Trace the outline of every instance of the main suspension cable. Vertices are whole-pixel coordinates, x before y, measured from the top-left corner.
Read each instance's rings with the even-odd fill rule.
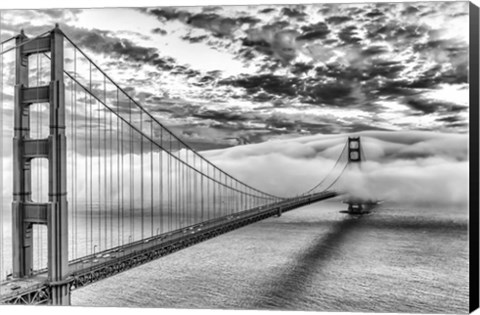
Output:
[[[341,160],[348,145],[348,143],[347,141],[344,145],[342,150],[334,165],[327,175],[316,185],[312,188],[303,194],[305,195],[309,194],[316,189],[322,185],[334,171]],[[343,169],[342,172],[343,174]],[[325,189],[326,190],[329,188]]]

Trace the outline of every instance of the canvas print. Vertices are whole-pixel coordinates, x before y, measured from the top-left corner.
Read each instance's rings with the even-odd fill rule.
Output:
[[[470,139],[473,122],[468,116],[479,104],[470,104],[471,44],[472,10],[479,10],[469,2],[321,3],[283,5],[189,6],[110,8],[0,10],[0,253],[0,303],[66,305],[96,307],[135,307],[200,309],[283,310],[345,312],[467,313],[470,308],[470,268],[469,232],[470,180],[479,176],[470,174]]]

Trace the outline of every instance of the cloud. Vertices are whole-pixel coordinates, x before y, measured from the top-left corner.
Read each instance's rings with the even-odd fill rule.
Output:
[[[442,112],[447,112],[454,113],[464,111],[468,108],[452,103],[435,100],[424,99],[420,98],[407,98],[406,104],[416,111],[420,111],[424,114],[428,114]]]
[[[304,12],[303,11],[305,7],[303,6],[299,6],[295,7],[285,7],[281,10],[281,14],[287,16],[288,18],[292,18],[300,20],[301,20],[308,15]]]
[[[88,48],[92,58],[123,86],[135,86],[130,92],[136,98],[145,94],[145,106],[154,112],[168,125],[192,128],[191,137],[205,148],[236,144],[232,139],[259,141],[289,135],[350,132],[370,129],[393,130],[415,129],[463,132],[468,131],[468,93],[464,93],[457,87],[468,85],[468,19],[462,14],[469,11],[465,3],[393,3],[388,4],[342,4],[291,6],[279,5],[273,6],[185,7],[163,7],[134,10],[138,16],[145,19],[146,36],[140,36],[128,29],[129,25],[108,27],[108,23],[83,20],[86,11],[68,10],[6,11],[2,18],[2,29],[9,31],[23,27],[31,34],[51,28],[53,19],[61,18],[61,26],[84,48]],[[379,104],[384,101],[400,105],[403,110],[392,110]],[[215,129],[215,135],[207,145],[209,128]],[[106,10],[100,14],[108,16],[110,11]]]
[[[186,22],[186,23],[198,28],[206,29],[217,35],[222,36],[229,36],[233,34],[240,26],[238,22],[234,19],[230,18],[225,18],[213,13],[201,13],[191,16]]]
[[[416,7],[412,5],[410,5],[400,13],[403,15],[409,15],[416,14],[420,12],[420,11],[421,10]]]
[[[278,76],[267,74],[263,75],[247,76],[222,80],[217,83],[220,85],[231,85],[245,88],[249,93],[253,94],[263,89],[267,93],[275,94],[280,95],[293,96],[297,95],[298,87],[297,89],[297,84],[299,84],[300,80],[296,78],[287,78],[282,76]]]
[[[360,42],[362,40],[358,35],[356,26],[349,26],[344,28],[340,31],[340,32],[338,36],[344,43],[349,44],[356,44]]]
[[[432,204],[453,203],[465,204],[468,200],[468,135],[445,134],[426,132],[375,132],[358,133],[362,138],[362,144],[368,160],[359,170],[354,168],[346,171],[342,180],[338,182],[338,188],[343,189],[356,196],[398,202],[428,203]],[[266,142],[261,144],[241,146],[222,150],[209,151],[204,153],[207,157],[247,182],[255,183],[259,188],[283,195],[302,193],[312,187],[328,174],[340,153],[346,140],[346,135],[317,136],[306,137]]]
[[[340,104],[340,100],[346,99],[350,99],[350,96],[353,90],[352,86],[345,80],[339,80],[333,82],[327,83],[323,83],[309,87],[308,94],[313,100],[311,102],[325,102],[331,104]]]
[[[366,164],[363,173],[351,172],[349,176],[349,181],[344,183],[344,187],[354,195],[367,198],[390,201],[409,203],[448,204],[452,203],[461,204],[467,204],[468,200],[468,162],[452,162],[432,158],[421,161],[402,161],[385,165]]]
[[[167,33],[167,31],[160,28],[156,28],[152,30],[152,33],[155,34],[166,35]]]
[[[243,40],[243,45],[253,47],[261,52],[272,55],[279,59],[285,65],[296,58],[298,54],[298,46],[297,39],[301,34],[296,30],[286,28],[290,24],[284,21],[280,21],[266,25],[260,28],[252,28],[247,31],[247,38]]]
[[[147,63],[164,70],[171,70],[175,65],[175,60],[170,57],[160,57],[157,49],[152,47],[145,47],[135,44],[129,40],[117,37],[109,32],[96,29],[90,30],[74,27],[66,26],[62,28],[67,35],[67,36],[71,37],[74,42],[81,47],[85,47],[98,54],[104,54],[106,52],[117,57],[122,57],[129,61]]]
[[[225,91],[232,91],[231,87],[240,88],[220,99],[224,101],[232,97],[254,103],[276,104],[281,98],[283,107],[292,107],[300,101],[302,106],[313,105],[367,108],[365,104],[374,104],[380,98],[406,103],[412,110],[409,114],[406,110],[402,115],[415,115],[419,113],[441,115],[446,114],[445,106],[429,106],[425,92],[436,89],[443,84],[459,84],[467,82],[468,69],[467,42],[433,21],[438,20],[445,10],[455,16],[449,26],[457,32],[462,27],[460,14],[466,9],[465,5],[431,3],[423,5],[410,4],[322,5],[314,6],[322,16],[315,16],[309,6],[286,6],[255,8],[235,7],[228,11],[217,8],[200,11],[187,8],[149,10],[166,25],[170,21],[179,20],[185,23],[190,22],[190,27],[208,32],[188,32],[181,38],[193,44],[201,44],[230,53],[243,62],[248,69],[247,73],[228,78],[219,75],[215,80],[204,80],[205,76],[199,75],[190,86],[210,87],[221,84]],[[444,126],[462,131],[466,122],[458,121]],[[381,110],[373,105],[369,105],[367,109],[377,112]],[[276,82],[280,88],[276,89],[270,82]],[[259,82],[258,78],[266,78],[266,82]],[[198,97],[206,97],[204,93]],[[356,128],[362,128],[360,123]]]
[[[327,18],[326,17],[326,22],[332,24],[341,24],[346,22],[352,20],[352,18],[348,16],[331,16]]]
[[[302,27],[302,29],[304,33],[300,35],[295,39],[299,40],[310,40],[308,41],[319,39],[324,39],[331,32],[326,24],[322,22],[320,22],[313,25],[306,26]]]
[[[263,14],[271,13],[272,12],[276,11],[276,8],[267,8],[263,9],[259,11],[258,12],[258,13]]]
[[[161,8],[149,10],[146,12],[155,16],[159,19],[164,21],[168,21],[177,19],[186,20],[190,15],[189,13],[172,7],[164,7],[166,8]]]
[[[186,35],[181,37],[183,38],[181,39],[189,41],[191,43],[198,43],[204,41],[208,39],[208,37],[207,35],[195,36]]]
[[[188,11],[188,9],[168,8],[155,9],[147,10],[146,12],[157,17],[161,21],[165,23],[174,20],[178,20],[192,27],[206,30],[217,36],[230,36],[245,23],[251,26],[259,22],[260,20],[251,16],[239,16],[234,18],[230,17],[224,17],[214,12],[219,11],[223,8],[219,7],[204,7],[203,12],[201,13],[194,14]]]
[[[364,15],[370,18],[375,18],[384,16],[384,15],[380,10],[376,9],[375,9],[371,11]]]

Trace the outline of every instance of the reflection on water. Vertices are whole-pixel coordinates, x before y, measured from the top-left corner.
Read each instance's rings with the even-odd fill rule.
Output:
[[[353,217],[338,212],[345,207],[339,202],[321,202],[234,231],[76,291],[72,295],[72,304],[87,306],[120,306],[192,308],[275,309],[330,311],[434,312],[449,313],[467,312],[468,308],[468,215],[466,209],[389,205],[385,204],[369,215]]]

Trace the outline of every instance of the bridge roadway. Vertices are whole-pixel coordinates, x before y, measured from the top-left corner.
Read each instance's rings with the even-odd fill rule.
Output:
[[[76,289],[156,259],[192,245],[258,221],[316,202],[338,196],[333,190],[319,193],[283,200],[278,202],[254,208],[219,218],[207,221],[170,232],[113,248],[74,260],[69,262],[70,274],[68,281],[72,290]],[[0,304],[48,304],[50,292],[47,277],[47,270],[45,269],[28,278],[22,279],[12,279],[0,284]]]

